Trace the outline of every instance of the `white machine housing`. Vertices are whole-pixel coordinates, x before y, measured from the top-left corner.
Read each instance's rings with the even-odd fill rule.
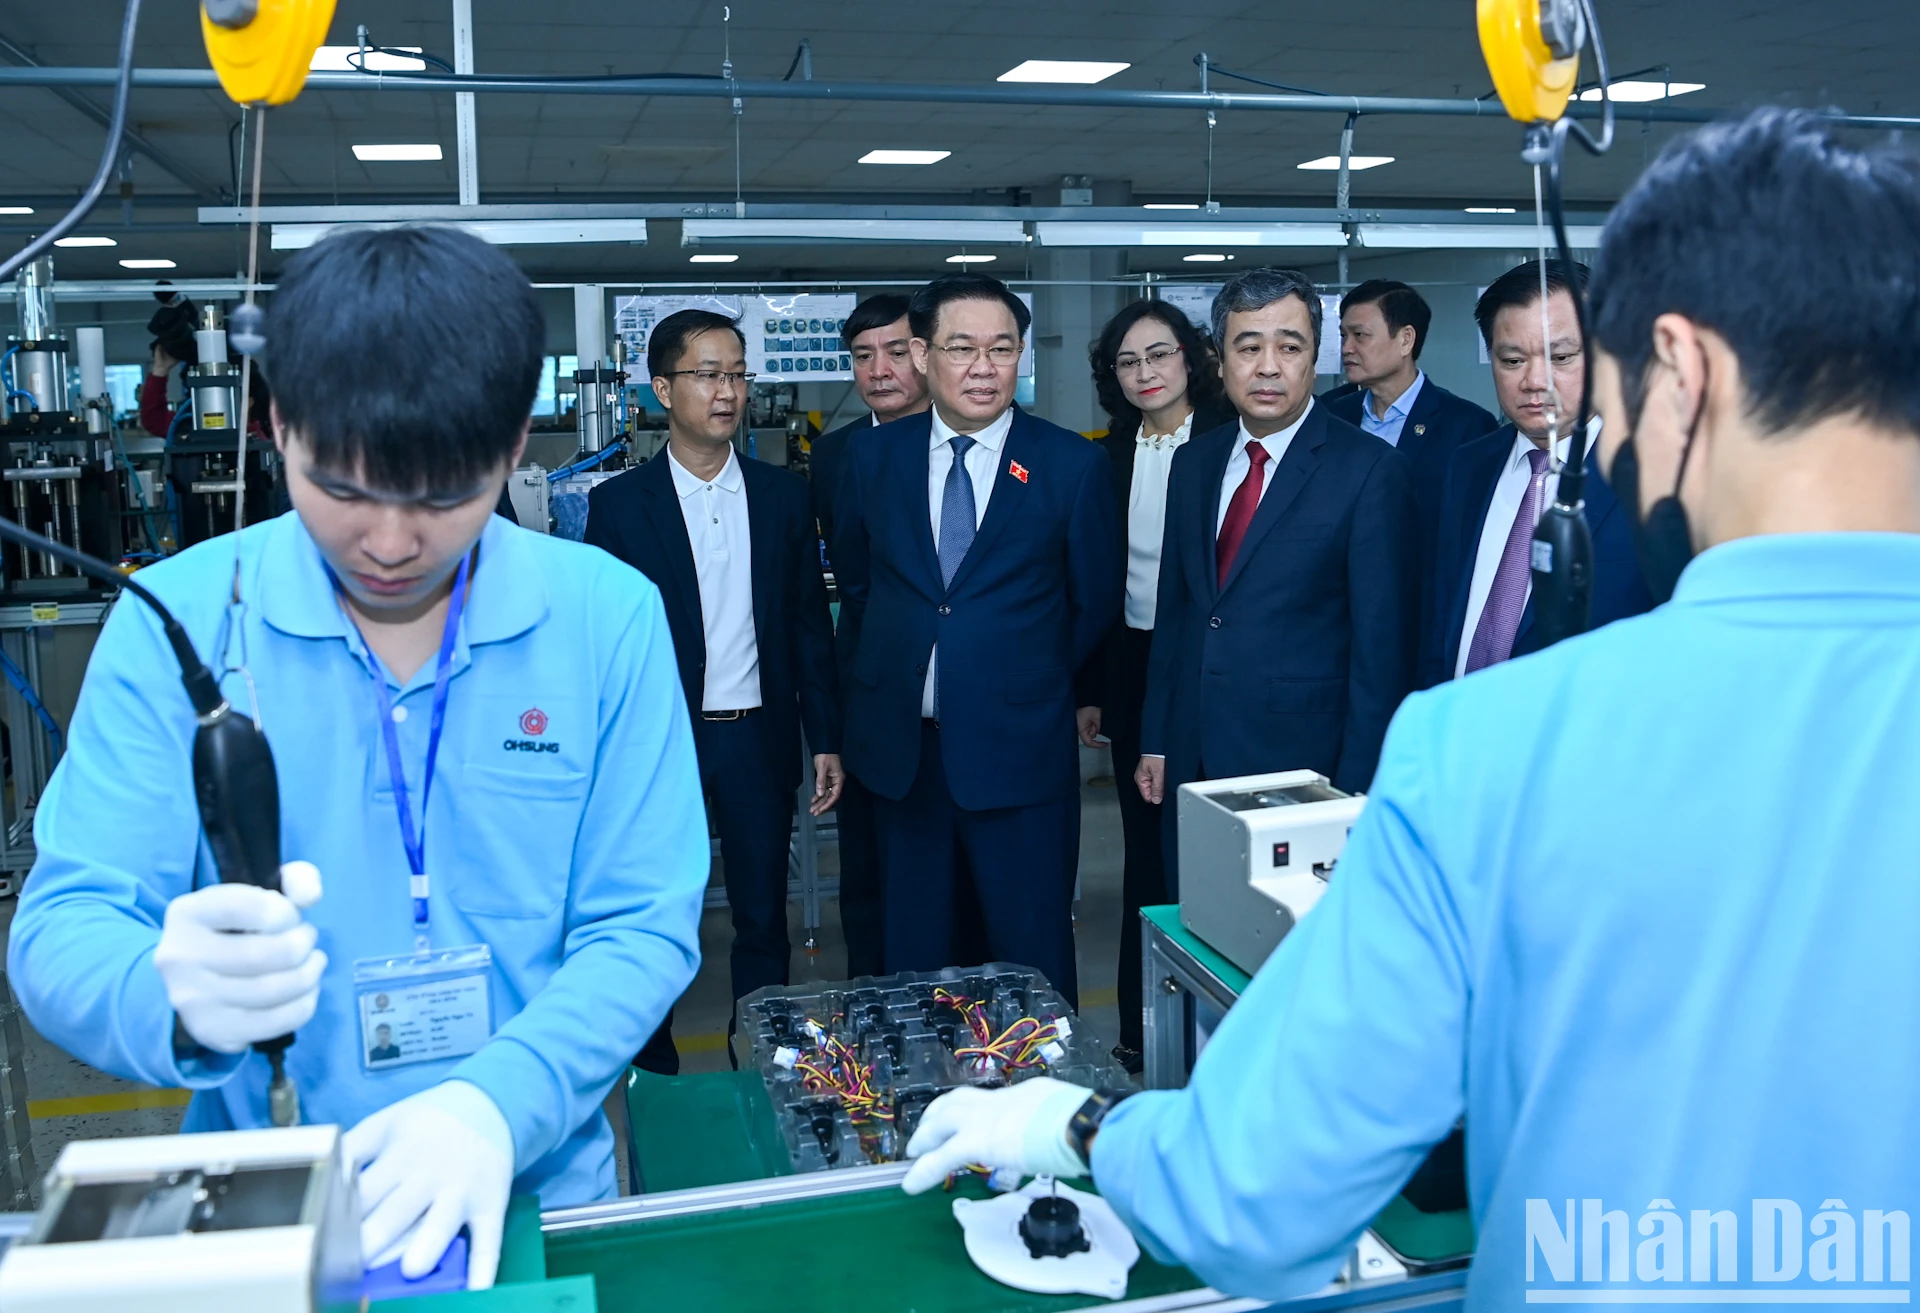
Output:
[[[1247,973],[1255,973],[1284,937],[1318,902],[1366,798],[1336,789],[1318,772],[1300,770],[1181,784],[1177,795],[1182,925]]]
[[[261,1313],[329,1313],[359,1308],[362,1271],[355,1195],[336,1125],[72,1142],[67,1144],[45,1182],[43,1202],[26,1236],[12,1244],[0,1265],[0,1307],[11,1313],[200,1313],[210,1309],[244,1309]]]

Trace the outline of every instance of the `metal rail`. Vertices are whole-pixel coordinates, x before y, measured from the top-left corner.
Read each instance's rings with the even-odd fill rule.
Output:
[[[1053,106],[1103,109],[1230,110],[1371,116],[1390,115],[1469,117],[1511,122],[1497,100],[1114,89],[1075,86],[898,84],[854,82],[745,80],[694,77],[618,76],[587,78],[529,75],[462,75],[335,72],[310,73],[306,87],[322,91],[484,92],[491,94],[557,94],[853,102],[928,103],[1026,107]],[[0,86],[102,87],[114,84],[116,69],[83,67],[0,68]],[[1731,114],[1731,110],[1646,103],[1614,105],[1615,118],[1625,121],[1703,123]],[[143,89],[217,90],[219,82],[210,68],[135,69],[134,85]],[[1920,116],[1832,114],[1833,122],[1871,128],[1920,127]],[[1578,117],[1598,117],[1598,103],[1575,102],[1568,111]]]

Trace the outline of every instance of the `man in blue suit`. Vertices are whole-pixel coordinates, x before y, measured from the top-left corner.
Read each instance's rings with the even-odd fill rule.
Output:
[[[731,444],[748,399],[744,340],[732,319],[706,311],[688,309],[662,319],[649,338],[648,360],[654,391],[669,415],[669,444],[659,456],[592,489],[584,538],[646,574],[660,590],[691,720],[708,811],[718,835],[735,936],[731,957],[733,997],[788,981],[787,882],[792,815],[802,772],[802,728],[815,775],[811,810],[817,815],[834,805],[842,788],[831,628],[807,484],[799,476],[757,460],[741,460]],[[643,1055],[648,1069],[677,1068],[664,1025]]]
[[[839,640],[850,665],[845,742],[848,765],[875,796],[884,890],[888,971],[955,966],[953,887],[961,860],[971,872],[992,955],[1041,970],[1071,1000],[1077,993],[1070,908],[1080,840],[1074,680],[1119,616],[1122,597],[1121,535],[1106,458],[1094,444],[1014,407],[1017,367],[1031,315],[997,279],[959,273],[935,280],[910,298],[911,354],[934,399],[931,411],[855,433],[845,464],[831,553],[844,606]]]
[[[1318,293],[1304,274],[1261,268],[1230,279],[1213,302],[1213,325],[1227,394],[1240,421],[1189,441],[1173,459],[1137,783],[1147,800],[1158,803],[1185,781],[1300,768],[1318,770],[1344,790],[1365,791],[1370,783],[1388,722],[1412,684],[1417,650],[1417,514],[1404,458],[1388,444],[1334,417],[1311,396],[1321,326]],[[1170,833],[1168,870],[1177,850]]]
[[[1402,282],[1378,279],[1365,281],[1341,299],[1341,360],[1347,381],[1357,388],[1349,394],[1321,398],[1331,414],[1395,446],[1405,458],[1419,511],[1424,575],[1439,515],[1442,484],[1452,454],[1461,444],[1493,431],[1499,424],[1487,410],[1450,392],[1427,377],[1418,364],[1432,318],[1431,307],[1415,289]]]
[[[1426,688],[1539,648],[1532,622],[1530,548],[1534,526],[1558,486],[1551,465],[1565,456],[1586,370],[1567,270],[1556,259],[1547,266],[1548,303],[1545,346],[1540,301],[1540,262],[1529,261],[1500,276],[1485,290],[1474,313],[1491,355],[1496,394],[1509,422],[1495,432],[1459,447],[1450,461],[1442,492],[1419,681]],[[1653,606],[1634,555],[1630,524],[1605,480],[1597,476],[1597,418],[1589,430],[1585,512],[1594,543],[1592,627],[1647,611]],[[1574,264],[1571,278],[1583,290],[1587,266]],[[1547,448],[1557,420],[1558,437],[1550,460]]]

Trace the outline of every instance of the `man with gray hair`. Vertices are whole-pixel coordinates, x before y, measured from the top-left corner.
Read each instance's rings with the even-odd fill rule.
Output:
[[[1257,269],[1226,282],[1213,304],[1213,327],[1225,389],[1240,421],[1188,441],[1171,462],[1165,537],[1136,783],[1145,798],[1158,804],[1182,782],[1292,769],[1315,769],[1349,792],[1368,789],[1388,722],[1413,683],[1418,613],[1417,513],[1404,460],[1394,448],[1315,405],[1312,392],[1321,327],[1321,305],[1311,280],[1293,270]],[[1168,871],[1176,871],[1175,808],[1168,807]]]

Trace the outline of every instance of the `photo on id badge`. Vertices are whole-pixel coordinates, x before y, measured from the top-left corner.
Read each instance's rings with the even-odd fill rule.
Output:
[[[371,959],[356,964],[355,971],[365,1069],[375,1071],[421,1062],[464,1057],[480,1049],[492,1035],[489,982],[490,952],[482,945],[395,958]]]

